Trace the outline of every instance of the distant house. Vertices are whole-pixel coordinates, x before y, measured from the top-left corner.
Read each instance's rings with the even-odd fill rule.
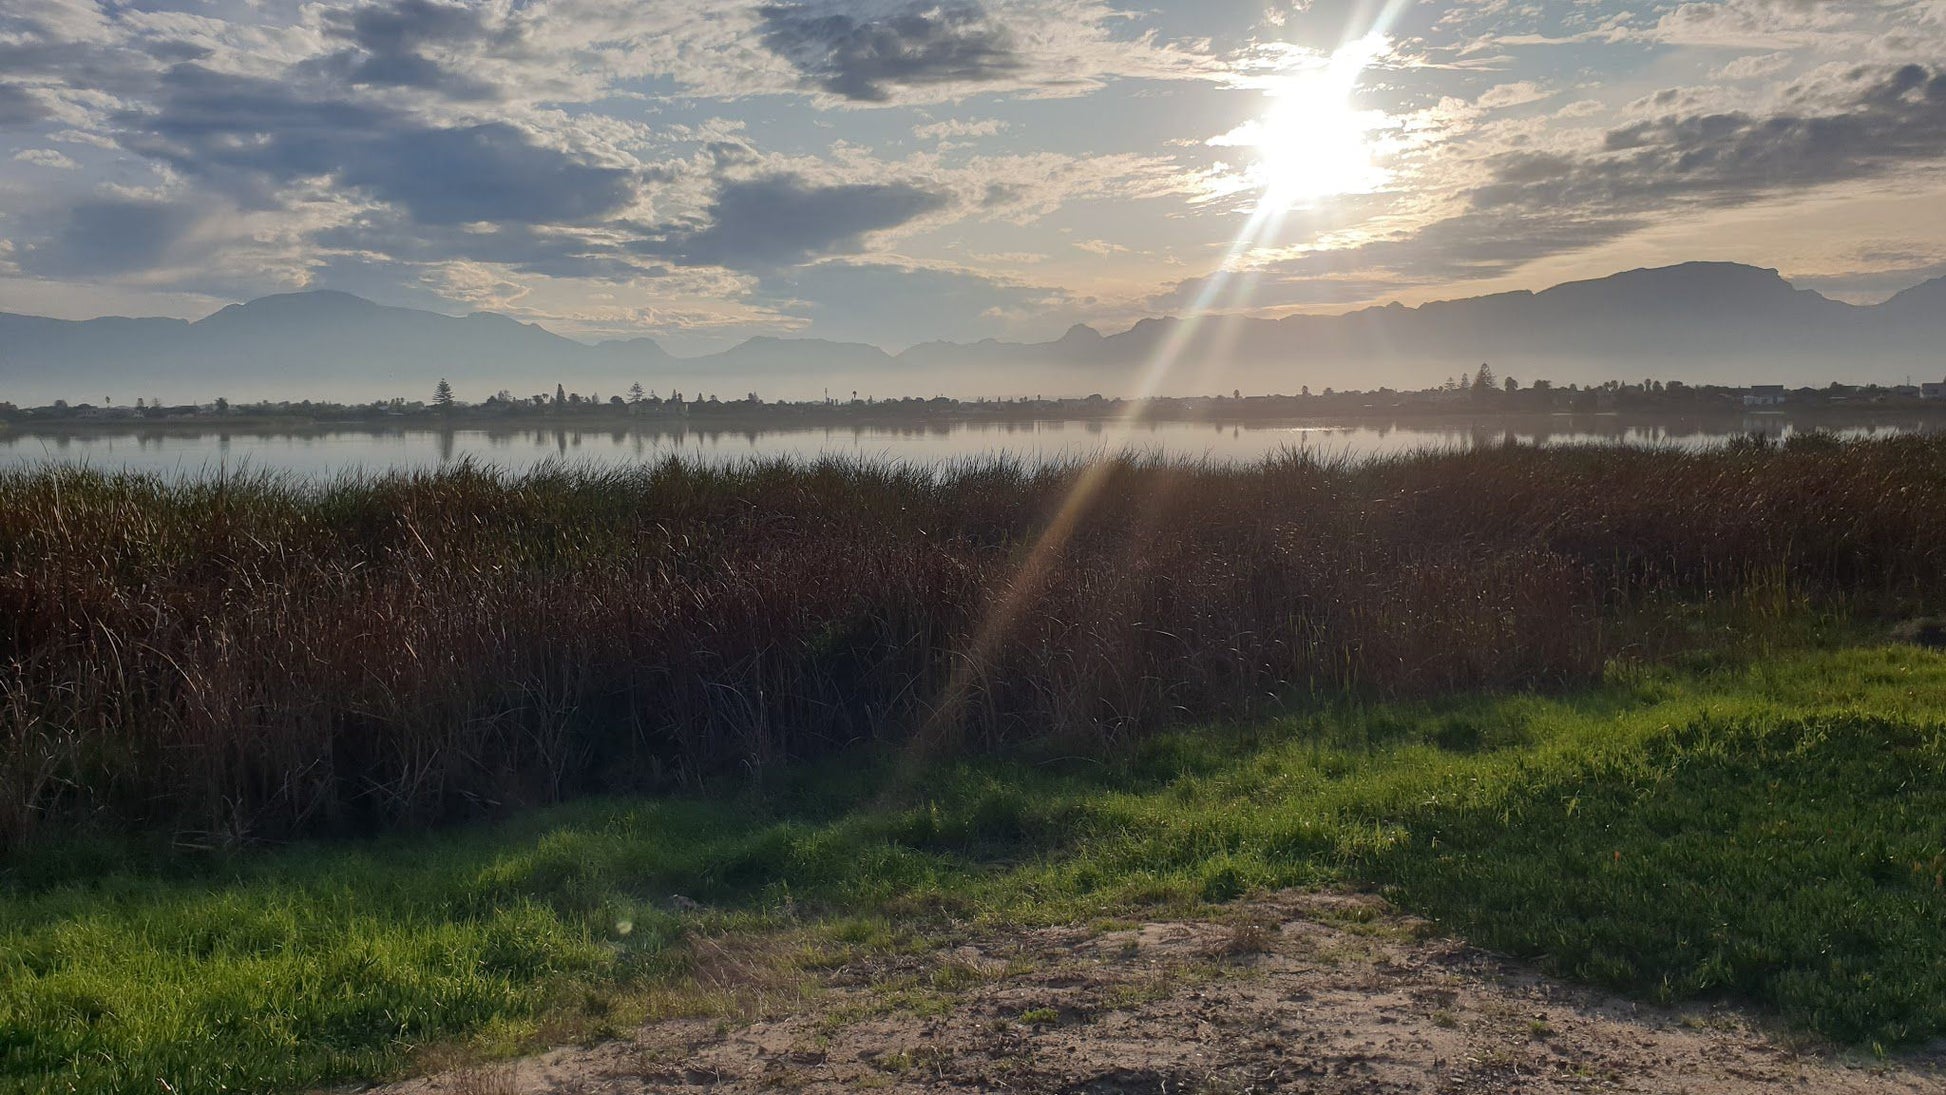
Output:
[[[1767,407],[1783,405],[1788,397],[1784,385],[1755,385],[1746,389],[1742,397],[1743,405],[1747,407]]]
[[[1933,382],[1931,383],[1922,383],[1919,387],[1919,394],[1922,399],[1931,400],[1937,400],[1946,399],[1946,382]]]

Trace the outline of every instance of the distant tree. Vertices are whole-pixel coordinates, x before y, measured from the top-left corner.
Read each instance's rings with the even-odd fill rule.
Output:
[[[1496,376],[1488,363],[1482,363],[1477,372],[1474,379],[1474,388],[1483,391],[1490,391],[1498,386]]]
[[[562,384],[557,383],[556,394],[555,392],[554,401],[557,406],[564,405],[567,401],[565,390]]]
[[[620,396],[611,396],[609,400],[610,405],[616,407],[621,407],[625,405],[624,399]]]
[[[634,404],[642,403],[645,397],[645,393],[641,384],[638,382],[631,385],[628,391],[628,402]]]
[[[450,410],[454,404],[454,396],[452,386],[445,378],[441,378],[435,387],[433,398],[433,405],[442,410]]]
[[[228,400],[223,397],[217,397],[214,402],[214,408],[218,414],[225,414],[229,411],[230,405]]]
[[[1520,387],[1519,383],[1514,377],[1509,377],[1504,380],[1503,385],[1504,391],[1510,394],[1517,392]]]

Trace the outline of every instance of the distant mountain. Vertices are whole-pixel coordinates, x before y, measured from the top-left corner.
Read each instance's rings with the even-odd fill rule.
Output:
[[[1160,383],[1169,392],[1172,377],[1191,377],[1205,389],[1291,390],[1301,385],[1357,388],[1430,386],[1489,362],[1501,374],[1573,383],[1648,376],[1704,382],[1824,383],[1834,379],[1893,381],[1910,375],[1946,376],[1946,279],[1920,286],[1878,306],[1855,306],[1793,287],[1775,271],[1728,263],[1693,263],[1565,284],[1538,292],[1514,292],[1407,307],[1395,303],[1339,315],[1294,315],[1275,320],[1245,317],[1210,317],[1181,335],[1177,318],[1144,319],[1125,332],[1096,339],[1072,332],[1057,343],[917,346],[907,354],[936,370],[1031,361],[1134,374],[1171,343],[1171,368]]]
[[[1929,317],[1935,320],[1946,315],[1946,277],[1939,277],[1901,292],[1879,306],[1876,310],[1890,316],[1904,317]]]
[[[74,322],[0,314],[0,399],[17,389],[52,389],[77,402],[106,391],[128,401],[150,393],[174,398],[261,396],[419,395],[444,376],[481,398],[503,384],[523,390],[551,387],[556,376],[584,373],[596,349],[499,314],[481,312],[461,317],[378,305],[350,294],[323,291],[275,295],[226,307],[198,321],[108,318]],[[605,352],[618,362],[667,360],[654,345]]]
[[[712,373],[735,374],[742,372],[760,373],[777,370],[843,371],[882,368],[893,365],[894,359],[880,348],[867,344],[835,342],[821,339],[804,339],[757,336],[725,351],[686,360],[690,367],[702,366]]]
[[[1424,387],[1489,362],[1500,374],[1567,383],[1650,376],[1705,382],[1823,383],[1833,379],[1888,381],[1946,376],[1946,277],[1916,286],[1877,306],[1855,306],[1794,287],[1773,270],[1723,263],[1692,263],[1519,292],[1406,306],[1394,304],[1330,316],[1207,317],[1185,331],[1175,317],[1145,319],[1113,335],[1080,324],[1050,342],[924,343],[893,356],[872,345],[759,336],[720,353],[682,359],[646,337],[587,345],[493,312],[456,316],[380,305],[337,291],[282,294],[224,308],[200,320],[106,318],[76,322],[0,313],[0,398],[27,401],[163,395],[173,399],[417,396],[445,376],[470,400],[504,387],[520,393],[548,390],[556,383],[615,394],[637,380],[651,387],[794,398],[858,390],[877,395],[1131,394],[1153,372],[1161,394],[1339,387]],[[1167,339],[1168,368],[1155,368]]]

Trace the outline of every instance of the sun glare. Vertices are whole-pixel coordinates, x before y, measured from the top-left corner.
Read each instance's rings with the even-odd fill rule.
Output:
[[[1282,210],[1338,195],[1369,193],[1384,185],[1389,175],[1377,162],[1377,133],[1388,123],[1383,111],[1357,109],[1351,97],[1360,76],[1388,46],[1383,35],[1371,35],[1341,47],[1323,64],[1274,78],[1264,86],[1268,104],[1261,116],[1210,142],[1214,145],[1238,146],[1251,150],[1252,162],[1246,170],[1247,179],[1263,196],[1263,205]]]

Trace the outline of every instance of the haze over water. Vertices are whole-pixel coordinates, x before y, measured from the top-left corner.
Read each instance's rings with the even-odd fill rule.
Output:
[[[1340,424],[1305,422],[1231,424],[1160,422],[1126,428],[1101,420],[1012,423],[946,423],[897,427],[878,425],[765,430],[552,428],[423,430],[333,428],[299,431],[193,429],[0,433],[0,467],[32,466],[51,462],[178,475],[242,469],[307,475],[434,468],[464,460],[517,472],[548,461],[618,465],[676,457],[712,465],[771,458],[810,460],[826,456],[932,465],[1004,455],[1032,464],[1072,461],[1128,449],[1172,458],[1248,462],[1294,448],[1355,460],[1427,449],[1463,449],[1513,440],[1526,444],[1623,444],[1704,447],[1752,432],[1788,438],[1796,427],[1775,415],[1750,415],[1730,423],[1626,425],[1604,416],[1554,416],[1511,420]],[[1919,429],[1917,425],[1882,425],[1839,431],[1843,436],[1889,435]]]

